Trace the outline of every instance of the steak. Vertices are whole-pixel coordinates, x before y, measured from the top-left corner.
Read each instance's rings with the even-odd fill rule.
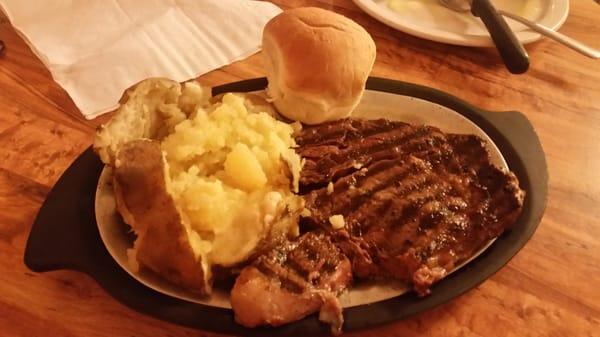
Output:
[[[412,285],[418,294],[427,295],[431,285],[442,278],[513,224],[521,213],[524,195],[514,174],[499,168],[492,164],[483,139],[473,135],[447,134],[432,126],[414,126],[406,123],[383,120],[361,120],[345,119],[319,125],[305,127],[297,137],[298,151],[305,161],[301,174],[300,183],[310,215],[303,220],[306,225],[327,231],[334,242],[351,261],[353,274],[358,278],[394,278]],[[343,215],[345,227],[337,230],[332,227],[329,218],[335,215]]]
[[[343,321],[342,310],[336,296],[347,287],[352,280],[351,266],[349,261],[332,241],[327,233],[320,231],[306,233],[294,241],[286,241],[259,257],[249,266],[243,269],[237,279],[231,293],[231,302],[237,322],[248,327],[254,327],[266,324],[276,326],[298,320],[313,312],[320,311],[319,319],[331,324],[332,332],[340,332]]]

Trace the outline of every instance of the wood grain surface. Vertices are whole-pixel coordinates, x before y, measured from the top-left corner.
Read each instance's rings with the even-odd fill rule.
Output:
[[[277,0],[277,4],[284,8],[312,5],[328,8],[348,16],[363,25],[374,37],[379,51],[373,75],[427,85],[453,94],[481,107],[492,110],[518,110],[524,112],[534,125],[542,141],[549,162],[550,190],[547,211],[537,232],[524,249],[501,271],[477,288],[449,303],[410,319],[376,329],[346,334],[356,336],[600,336],[600,62],[588,59],[546,39],[527,46],[532,64],[528,74],[517,76],[507,73],[494,49],[477,49],[445,45],[418,39],[386,27],[363,13],[350,1]],[[68,165],[91,144],[95,127],[106,120],[109,116],[90,121],[84,119],[66,93],[52,79],[49,73],[21,39],[4,16],[0,15],[0,39],[6,43],[5,55],[0,58],[0,336],[217,336],[210,333],[185,328],[153,319],[126,308],[108,295],[88,276],[68,270],[37,274],[28,270],[23,263],[24,246],[32,223],[46,195]],[[561,31],[600,49],[600,6],[591,0],[573,0],[571,4],[571,13]],[[213,85],[264,75],[260,55],[254,56],[199,77],[202,84]]]

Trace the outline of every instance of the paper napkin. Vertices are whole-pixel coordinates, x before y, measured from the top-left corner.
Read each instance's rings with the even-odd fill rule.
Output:
[[[266,2],[242,0],[47,0],[34,3],[20,0],[0,0],[0,6],[16,29],[30,46],[33,51],[49,69],[53,77],[68,93],[86,118],[91,119],[115,108],[124,90],[147,77],[165,77],[180,81],[184,81],[250,55],[259,50],[262,30],[267,21],[282,11],[277,6]]]

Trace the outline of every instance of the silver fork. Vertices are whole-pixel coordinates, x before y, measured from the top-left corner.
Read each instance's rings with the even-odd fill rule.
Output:
[[[600,58],[600,51],[590,47],[576,40],[542,25],[512,13],[501,10],[497,12],[504,16],[519,22],[533,30],[558,42],[582,54],[591,58],[598,59]],[[595,0],[596,2],[600,4],[600,0]]]

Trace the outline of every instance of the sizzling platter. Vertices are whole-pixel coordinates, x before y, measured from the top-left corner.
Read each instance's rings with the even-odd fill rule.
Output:
[[[303,335],[324,332],[325,328],[313,315],[298,322],[277,328],[248,329],[235,324],[230,310],[193,303],[160,294],[144,286],[125,272],[109,254],[100,239],[95,218],[95,192],[103,166],[91,149],[82,154],[64,174],[52,190],[37,217],[28,240],[24,261],[30,269],[38,272],[59,269],[72,269],[84,272],[90,275],[115,298],[134,309],[164,320],[204,330],[230,334],[261,335],[272,332],[281,335]],[[366,85],[369,90],[404,96],[410,101],[423,101],[450,109],[474,123],[492,139],[527,192],[522,215],[512,229],[501,236],[480,256],[434,286],[431,295],[422,298],[407,294],[371,304],[352,307],[344,310],[345,322],[344,331],[353,331],[391,322],[423,311],[443,303],[478,285],[506,264],[526,243],[537,227],[545,208],[547,193],[547,167],[539,140],[526,118],[518,112],[489,112],[474,107],[454,97],[427,87],[384,79],[371,78]],[[236,91],[240,92],[260,90],[266,86],[266,78],[233,83],[213,88],[213,94]]]
[[[133,246],[133,236],[129,228],[122,220],[116,208],[112,185],[110,168],[106,167],[100,177],[95,201],[96,219],[101,237],[108,251],[118,264],[132,276],[145,285],[159,292],[185,300],[197,303],[223,308],[231,308],[228,289],[217,288],[209,298],[194,293],[184,288],[173,285],[151,271],[145,270],[135,272],[128,263],[127,250]],[[476,135],[486,140],[487,149],[490,154],[493,163],[502,168],[509,169],[501,153],[489,136],[474,123],[465,117],[447,107],[417,98],[371,90],[367,90],[355,112],[354,117],[364,119],[373,119],[384,118],[389,120],[405,122],[417,125],[428,125],[435,126],[449,133],[468,134]],[[368,304],[397,296],[407,292],[407,286],[398,282],[362,282],[348,292],[341,295],[340,300],[344,307],[349,307]],[[460,266],[481,255],[493,240]],[[398,109],[393,107],[403,107]]]

